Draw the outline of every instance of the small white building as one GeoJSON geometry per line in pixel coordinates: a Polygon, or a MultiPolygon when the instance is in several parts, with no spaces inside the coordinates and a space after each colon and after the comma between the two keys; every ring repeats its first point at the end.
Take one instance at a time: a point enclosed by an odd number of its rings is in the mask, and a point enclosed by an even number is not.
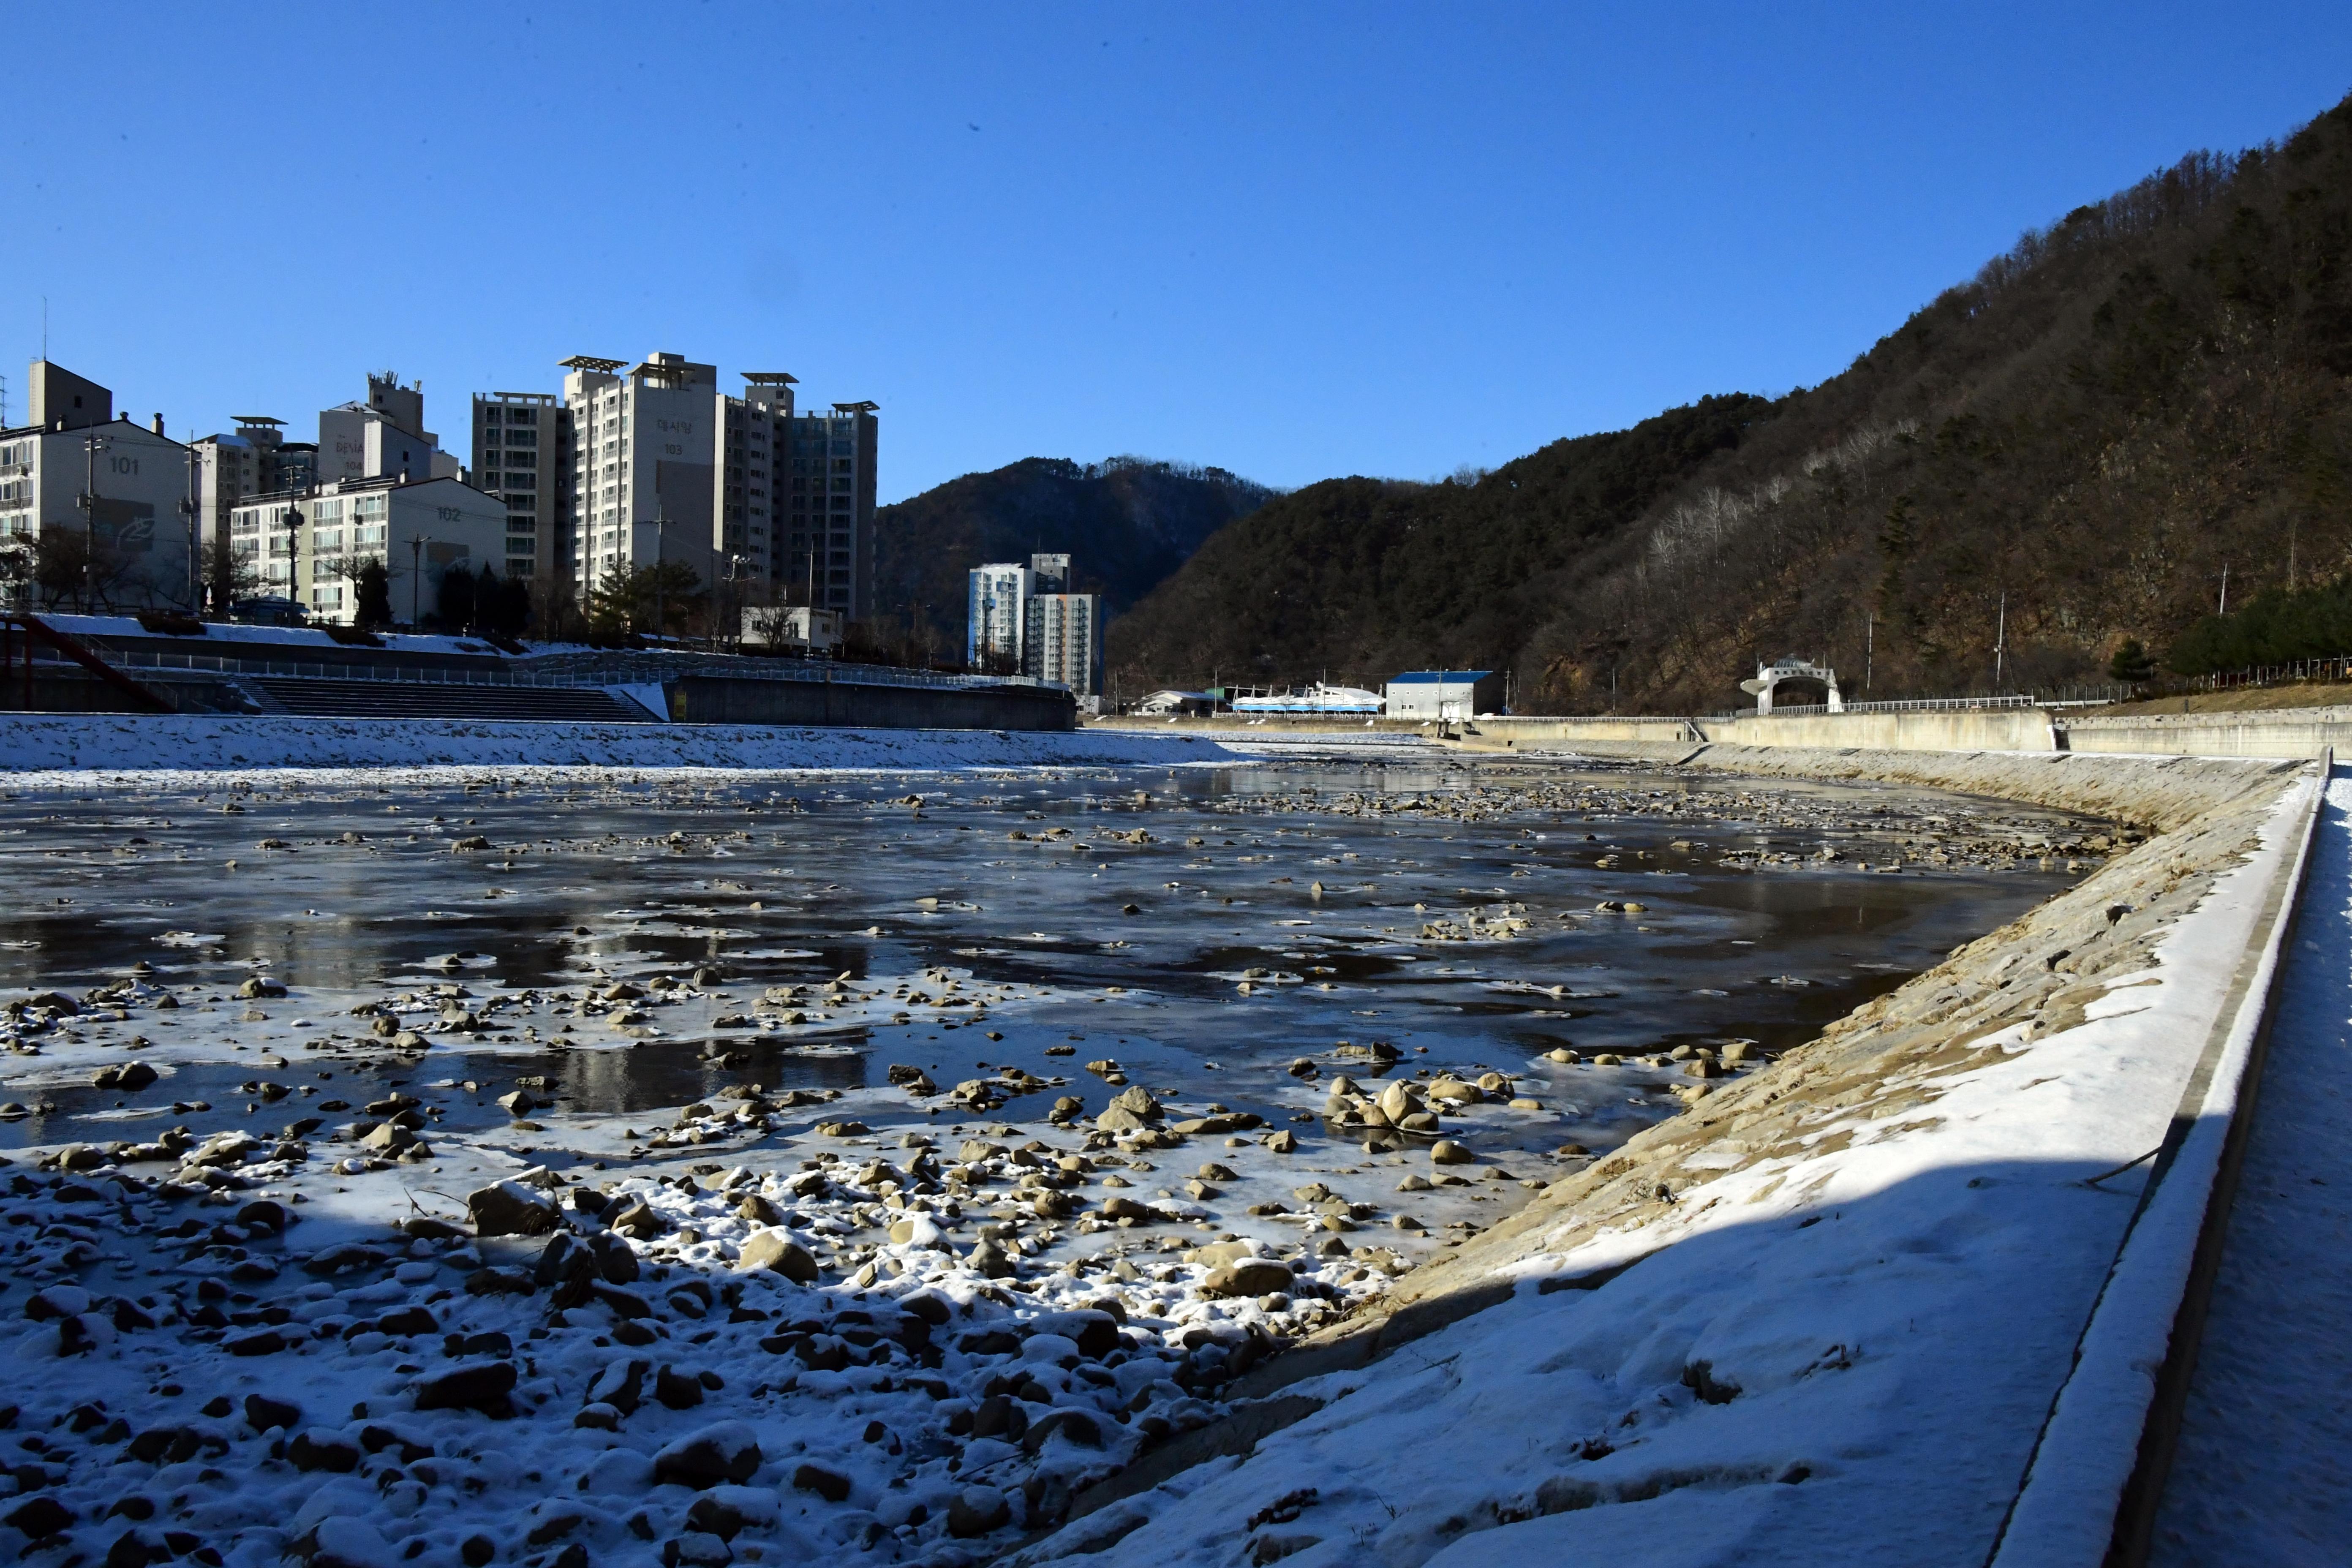
{"type": "Polygon", "coordinates": [[[1219,699],[1212,693],[1169,689],[1152,692],[1137,703],[1133,710],[1136,714],[1148,716],[1205,715],[1215,713],[1219,705],[1219,699]]]}
{"type": "Polygon", "coordinates": [[[773,648],[787,648],[814,653],[830,653],[838,649],[844,639],[845,616],[839,611],[797,605],[793,606],[757,606],[744,609],[741,634],[745,644],[773,648]]]}
{"type": "Polygon", "coordinates": [[[1426,670],[1399,673],[1385,684],[1386,713],[1389,718],[1427,721],[1460,721],[1499,711],[1503,708],[1504,682],[1498,672],[1477,670],[1426,670]]]}

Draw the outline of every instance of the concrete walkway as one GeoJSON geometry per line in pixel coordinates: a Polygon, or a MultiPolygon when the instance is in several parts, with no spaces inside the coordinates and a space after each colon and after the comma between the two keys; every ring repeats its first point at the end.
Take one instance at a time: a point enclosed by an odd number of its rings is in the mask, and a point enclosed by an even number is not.
{"type": "Polygon", "coordinates": [[[2165,1568],[2209,1568],[2221,1564],[2342,1564],[2352,1553],[2352,779],[2340,772],[2327,788],[2246,1159],[2174,1462],[2158,1519],[2152,1561],[2165,1568]]]}

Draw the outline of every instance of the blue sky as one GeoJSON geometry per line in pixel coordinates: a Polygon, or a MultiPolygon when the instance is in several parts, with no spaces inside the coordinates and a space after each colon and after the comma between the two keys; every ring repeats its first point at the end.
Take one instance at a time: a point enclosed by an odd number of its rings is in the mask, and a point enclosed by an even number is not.
{"type": "Polygon", "coordinates": [[[463,453],[470,392],[557,390],[562,356],[677,351],[734,371],[789,369],[814,402],[871,398],[882,405],[884,500],[1023,457],[1138,453],[1215,464],[1285,487],[1347,472],[1428,478],[1729,389],[1774,393],[1824,378],[2018,235],[2200,147],[2231,149],[2278,136],[2352,90],[2352,5],[670,5],[16,8],[9,22],[18,87],[0,136],[0,366],[16,420],[47,298],[50,353],[182,437],[264,412],[311,431],[315,410],[358,395],[370,367],[424,378],[429,423],[463,453]]]}

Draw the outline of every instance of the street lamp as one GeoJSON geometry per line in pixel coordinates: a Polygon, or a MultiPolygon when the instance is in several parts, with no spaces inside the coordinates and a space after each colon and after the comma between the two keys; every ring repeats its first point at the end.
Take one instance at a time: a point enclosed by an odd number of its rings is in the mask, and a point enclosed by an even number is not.
{"type": "MultiPolygon", "coordinates": [[[[747,558],[738,552],[728,555],[728,574],[725,580],[730,586],[727,596],[729,615],[726,622],[728,641],[736,644],[739,653],[740,619],[740,569],[747,558]]],[[[719,631],[715,625],[712,629],[712,651],[719,651],[719,631]]]]}
{"type": "Polygon", "coordinates": [[[288,531],[288,594],[299,616],[307,620],[307,612],[302,603],[299,564],[300,551],[299,540],[302,518],[298,506],[289,501],[282,514],[288,531]]]}

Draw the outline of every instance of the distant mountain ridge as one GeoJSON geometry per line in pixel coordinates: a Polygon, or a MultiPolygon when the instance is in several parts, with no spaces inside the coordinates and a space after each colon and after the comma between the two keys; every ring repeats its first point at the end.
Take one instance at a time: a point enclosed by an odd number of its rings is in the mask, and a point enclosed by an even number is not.
{"type": "Polygon", "coordinates": [[[1123,613],[1178,569],[1214,532],[1259,508],[1278,492],[1219,468],[1124,456],[1088,465],[1064,458],[1029,458],[984,473],[969,474],[877,511],[876,605],[877,614],[908,625],[921,619],[959,651],[965,635],[967,574],[973,566],[1055,551],[1071,554],[1078,591],[1102,593],[1108,617],[1123,613]]]}
{"type": "Polygon", "coordinates": [[[1222,532],[1108,630],[1112,678],[1127,691],[1240,676],[1254,680],[1363,679],[1419,665],[1510,668],[1520,706],[1534,711],[1706,711],[1741,703],[1736,683],[1758,659],[1801,652],[1837,665],[1849,700],[2095,682],[2126,637],[2162,653],[2214,607],[2225,570],[2233,605],[2268,588],[2308,587],[2352,570],[2352,99],[2286,138],[2238,154],[2196,153],[2115,196],[2077,208],[1939,296],[1828,382],[1777,398],[1711,397],[1620,432],[1559,442],[1472,479],[1432,485],[1357,479],[1326,481],[1277,499],[1222,532]]]}

